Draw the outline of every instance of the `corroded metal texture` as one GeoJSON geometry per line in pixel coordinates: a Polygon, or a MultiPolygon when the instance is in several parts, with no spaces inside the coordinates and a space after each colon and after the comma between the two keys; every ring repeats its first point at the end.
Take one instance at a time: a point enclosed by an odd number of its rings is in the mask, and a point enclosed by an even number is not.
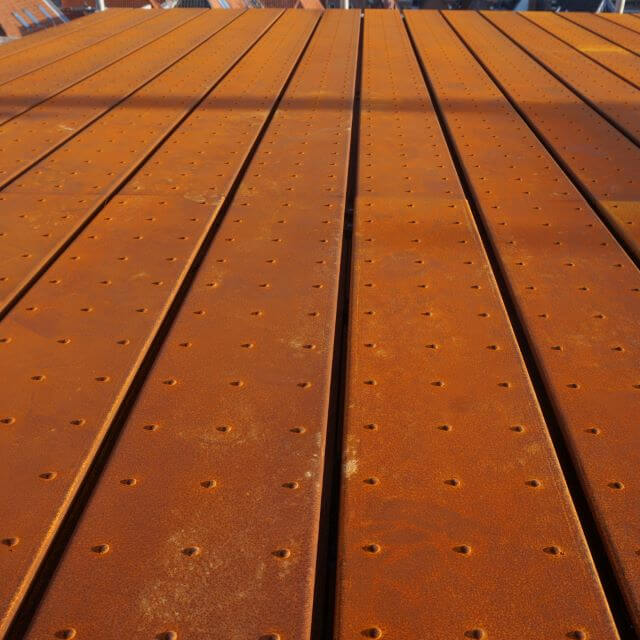
{"type": "Polygon", "coordinates": [[[610,41],[591,32],[561,17],[556,13],[532,11],[521,14],[532,22],[571,46],[585,56],[600,64],[631,84],[636,88],[640,88],[640,58],[632,53],[610,41]]]}
{"type": "Polygon", "coordinates": [[[640,517],[639,489],[632,471],[640,466],[640,451],[636,436],[636,417],[640,412],[640,381],[638,375],[638,318],[640,314],[640,273],[545,150],[457,38],[442,16],[433,13],[408,14],[409,23],[455,145],[532,349],[541,370],[547,392],[567,441],[573,460],[637,624],[640,620],[640,574],[637,570],[637,534],[640,517]]]}
{"type": "MultiPolygon", "coordinates": [[[[326,11],[232,203],[175,320],[72,541],[28,637],[43,638],[69,627],[80,637],[120,638],[124,637],[233,638],[308,638],[310,633],[336,309],[360,13],[326,11]],[[121,611],[117,626],[108,624],[114,609],[121,611]],[[178,586],[189,575],[187,591],[178,586]]],[[[217,165],[217,148],[202,141],[208,115],[206,111],[184,133],[161,166],[133,182],[124,198],[145,199],[171,198],[170,210],[190,194],[220,194],[220,179],[204,168],[217,165]],[[198,158],[198,166],[182,181],[182,189],[172,192],[167,171],[175,158],[179,173],[186,158],[198,158]]],[[[212,140],[242,118],[243,100],[238,97],[238,109],[227,103],[229,121],[212,140]]],[[[309,28],[318,17],[315,12],[298,12],[295,17],[309,28]]],[[[288,33],[305,34],[300,23],[288,33]]],[[[281,63],[271,65],[271,73],[280,73],[281,63]]],[[[244,139],[240,130],[227,142],[244,139]]],[[[282,50],[275,58],[291,63],[282,50]]],[[[283,47],[276,39],[269,46],[283,47]]]]}
{"type": "Polygon", "coordinates": [[[635,254],[640,258],[640,179],[636,173],[640,163],[640,149],[586,104],[562,83],[546,71],[511,41],[475,12],[448,11],[443,14],[531,125],[554,152],[566,171],[576,179],[584,190],[589,193],[601,213],[616,230],[635,254]]]}
{"type": "Polygon", "coordinates": [[[640,144],[640,102],[638,98],[638,89],[587,57],[579,54],[568,45],[514,12],[487,11],[482,14],[524,48],[528,53],[556,75],[593,107],[608,117],[622,130],[638,144],[640,144]]]}
{"type": "Polygon", "coordinates": [[[0,47],[0,413],[0,638],[7,640],[302,640],[376,638],[395,640],[611,640],[635,637],[629,619],[640,625],[640,449],[636,432],[640,407],[640,190],[639,17],[609,15],[448,12],[225,10],[107,11],[0,47]]]}
{"type": "Polygon", "coordinates": [[[395,12],[367,11],[365,16],[360,159],[355,218],[345,436],[338,593],[337,638],[561,638],[582,632],[598,638],[617,638],[593,565],[570,503],[564,481],[481,242],[400,17],[395,12]],[[515,587],[528,612],[505,606],[515,587]],[[581,591],[575,592],[575,577],[580,575],[581,591]]]}

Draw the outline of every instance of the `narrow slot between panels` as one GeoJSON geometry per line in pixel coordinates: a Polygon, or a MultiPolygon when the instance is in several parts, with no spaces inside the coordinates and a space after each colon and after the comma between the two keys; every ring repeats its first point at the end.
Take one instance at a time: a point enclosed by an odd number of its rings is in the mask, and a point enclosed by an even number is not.
{"type": "Polygon", "coordinates": [[[357,187],[363,42],[364,36],[364,14],[361,14],[349,152],[342,244],[331,378],[327,435],[325,454],[320,525],[316,563],[316,575],[311,636],[311,640],[334,640],[334,627],[341,487],[342,483],[342,462],[349,328],[350,291],[351,287],[353,223],[357,187]]]}
{"type": "MultiPolygon", "coordinates": [[[[35,283],[52,265],[58,258],[72,243],[133,177],[140,168],[173,134],[209,96],[262,39],[284,14],[284,11],[274,21],[220,77],[216,83],[168,130],[156,144],[125,173],[120,182],[116,184],[108,194],[98,201],[93,210],[72,234],[68,236],[43,265],[24,286],[20,292],[0,312],[0,322],[4,319],[35,283]]],[[[161,73],[165,73],[186,56],[192,53],[238,19],[235,18],[196,47],[179,58],[161,73]]],[[[142,89],[144,85],[135,90],[142,89]]],[[[158,77],[150,80],[151,82],[158,77]]],[[[80,133],[81,129],[76,133],[80,133]]]]}
{"type": "MultiPolygon", "coordinates": [[[[117,442],[138,394],[190,289],[199,268],[234,198],[254,154],[264,137],[320,23],[319,19],[314,26],[289,75],[278,94],[227,195],[193,262],[150,343],[148,350],[142,357],[141,363],[124,395],[104,438],[65,515],[8,630],[4,640],[19,640],[24,637],[70,540],[117,442]]],[[[240,61],[262,38],[276,21],[253,44],[236,63],[240,61]]],[[[134,174],[133,169],[119,188],[125,185],[134,174]]],[[[234,65],[220,80],[224,78],[237,65],[234,65]]],[[[148,157],[163,143],[159,143],[148,157]]]]}
{"type": "Polygon", "coordinates": [[[435,91],[419,53],[413,37],[405,22],[405,26],[415,55],[452,159],[493,273],[529,377],[542,412],[572,501],[606,597],[620,637],[625,640],[632,640],[636,637],[630,615],[603,542],[601,535],[575,468],[554,407],[544,385],[543,378],[532,349],[528,341],[526,330],[520,320],[515,301],[484,222],[453,138],[437,98],[435,91]]]}

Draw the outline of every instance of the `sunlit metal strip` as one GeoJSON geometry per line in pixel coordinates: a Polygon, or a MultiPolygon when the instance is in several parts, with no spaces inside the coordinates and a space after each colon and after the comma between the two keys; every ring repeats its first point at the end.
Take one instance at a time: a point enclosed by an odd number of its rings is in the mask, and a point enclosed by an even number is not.
{"type": "Polygon", "coordinates": [[[64,64],[53,63],[22,77],[6,83],[0,86],[0,124],[1,124],[62,91],[136,50],[139,46],[139,34],[151,25],[145,23],[158,19],[158,14],[146,11],[139,11],[125,14],[121,17],[130,21],[129,26],[112,37],[76,53],[65,59],[64,64]]]}
{"type": "MultiPolygon", "coordinates": [[[[640,450],[637,446],[637,417],[640,413],[640,379],[637,366],[639,359],[640,273],[533,134],[482,70],[440,15],[416,11],[406,16],[479,210],[529,344],[577,474],[636,623],[640,622],[640,572],[636,571],[638,560],[637,524],[640,520],[640,487],[633,471],[640,467],[640,450]]],[[[585,637],[601,638],[602,632],[585,627],[585,637]]],[[[568,558],[558,551],[553,559],[563,563],[568,558]]],[[[537,636],[532,625],[529,637],[537,636]]]]}
{"type": "Polygon", "coordinates": [[[111,19],[88,23],[84,29],[72,32],[62,37],[21,52],[19,56],[11,57],[7,59],[0,59],[0,85],[25,75],[45,66],[53,64],[65,64],[64,59],[91,46],[107,40],[121,31],[139,23],[142,17],[144,21],[159,17],[163,12],[135,12],[115,13],[111,19]]]}
{"type": "Polygon", "coordinates": [[[586,29],[563,18],[558,14],[551,12],[539,12],[531,11],[520,14],[529,20],[569,45],[584,55],[612,71],[621,78],[634,85],[636,89],[640,88],[640,57],[635,55],[612,42],[586,29]]]}
{"type": "Polygon", "coordinates": [[[90,15],[57,26],[53,28],[44,29],[25,37],[4,43],[0,49],[0,60],[4,60],[7,57],[20,54],[35,47],[39,47],[56,39],[64,37],[73,32],[84,29],[100,21],[113,18],[119,13],[130,12],[132,9],[118,9],[108,12],[96,12],[90,15]]]}
{"type": "MultiPolygon", "coordinates": [[[[112,65],[19,116],[0,126],[0,187],[4,187],[9,182],[81,130],[120,102],[210,37],[214,26],[209,15],[198,10],[183,11],[167,11],[162,19],[154,20],[140,36],[140,48],[112,65]]],[[[226,26],[235,16],[229,13],[225,16],[216,16],[219,28],[226,26]]]]}
{"type": "MultiPolygon", "coordinates": [[[[316,561],[343,225],[360,12],[326,12],[258,148],[159,353],[27,637],[38,638],[67,630],[106,640],[125,637],[212,639],[305,639],[311,636],[316,561]],[[141,606],[122,608],[121,603],[133,596],[141,606]],[[119,612],[117,627],[109,622],[114,606],[119,612]]],[[[122,197],[153,202],[166,197],[175,214],[190,197],[221,197],[228,177],[219,149],[231,152],[248,141],[242,130],[251,124],[250,105],[263,105],[264,98],[236,70],[217,99],[225,111],[203,110],[157,165],[141,172],[122,197]]],[[[275,38],[264,55],[242,71],[255,80],[280,72],[291,61],[275,38]]],[[[294,12],[284,38],[304,38],[318,13],[294,12]]]]}
{"type": "MultiPolygon", "coordinates": [[[[219,139],[207,160],[207,187],[216,186],[217,195],[207,190],[207,197],[197,197],[190,193],[118,196],[110,202],[0,324],[0,366],[9,383],[0,389],[0,482],[10,482],[12,491],[0,493],[0,572],[3,577],[0,586],[3,619],[0,635],[6,630],[80,486],[153,339],[211,229],[216,214],[318,18],[318,13],[290,12],[274,25],[219,87],[191,115],[189,120],[145,163],[140,175],[150,174],[173,154],[189,156],[195,140],[206,146],[199,124],[207,120],[210,136],[219,139]],[[241,105],[230,115],[234,99],[241,105]]],[[[254,41],[280,14],[280,10],[267,10],[244,15],[217,40],[219,57],[225,50],[230,58],[254,41]]],[[[202,77],[213,83],[224,62],[196,67],[181,80],[173,76],[170,86],[182,100],[196,98],[202,77]]],[[[121,621],[87,635],[94,638],[123,637],[121,621]]],[[[54,629],[51,636],[72,638],[62,629],[54,629]]],[[[213,60],[205,44],[200,60],[213,60]]],[[[60,211],[54,195],[49,208],[60,211]]],[[[107,169],[111,160],[106,157],[102,161],[107,169]]],[[[129,610],[134,616],[140,611],[133,606],[129,610]]],[[[69,622],[48,620],[46,624],[69,622]]],[[[92,560],[101,554],[90,552],[92,560]]]]}
{"type": "Polygon", "coordinates": [[[603,19],[599,16],[603,14],[596,14],[577,12],[565,12],[560,15],[572,22],[590,30],[596,33],[610,41],[617,44],[640,56],[640,33],[636,33],[617,24],[603,19]]]}
{"type": "Polygon", "coordinates": [[[605,219],[613,226],[632,252],[640,259],[640,181],[636,172],[640,164],[640,149],[631,142],[570,90],[476,12],[449,11],[444,14],[460,35],[547,144],[555,153],[567,172],[577,180],[583,190],[588,193],[605,219]]]}
{"type": "MultiPolygon", "coordinates": [[[[495,281],[402,21],[396,12],[366,10],[358,181],[355,215],[343,465],[336,638],[442,639],[467,638],[584,638],[617,638],[610,615],[495,281]]],[[[465,86],[454,61],[438,67],[465,86]]],[[[476,107],[472,102],[459,102],[458,118],[463,119],[476,107]]]]}
{"type": "Polygon", "coordinates": [[[524,48],[528,53],[556,75],[586,101],[604,114],[640,146],[640,99],[638,90],[627,82],[611,73],[595,62],[585,57],[578,56],[571,47],[514,12],[488,11],[482,14],[524,48]]]}
{"type": "Polygon", "coordinates": [[[163,73],[31,169],[8,187],[0,197],[0,222],[3,226],[3,262],[0,277],[0,310],[12,303],[96,210],[170,133],[172,129],[237,61],[279,14],[279,10],[271,11],[263,17],[256,15],[238,17],[242,11],[231,10],[223,12],[206,11],[203,17],[201,36],[206,36],[207,29],[212,37],[178,61],[163,73]],[[51,202],[56,202],[56,217],[51,215],[51,202]],[[211,61],[205,66],[198,64],[203,58],[211,61]]]}

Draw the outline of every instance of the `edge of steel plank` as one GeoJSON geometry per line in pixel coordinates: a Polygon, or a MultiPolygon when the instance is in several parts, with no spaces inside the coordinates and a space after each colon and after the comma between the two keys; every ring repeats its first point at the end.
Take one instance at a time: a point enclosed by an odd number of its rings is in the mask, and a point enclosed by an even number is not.
{"type": "Polygon", "coordinates": [[[577,12],[563,12],[558,15],[571,22],[578,25],[615,44],[637,55],[640,55],[640,34],[634,33],[627,29],[613,22],[603,20],[596,14],[577,12]]]}

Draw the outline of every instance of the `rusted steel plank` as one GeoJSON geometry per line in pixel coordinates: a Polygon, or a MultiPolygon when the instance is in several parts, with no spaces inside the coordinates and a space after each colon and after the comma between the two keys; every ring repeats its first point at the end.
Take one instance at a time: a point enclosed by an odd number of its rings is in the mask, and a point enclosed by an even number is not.
{"type": "Polygon", "coordinates": [[[634,53],[640,56],[640,33],[635,33],[615,23],[601,19],[599,14],[595,14],[579,12],[563,12],[560,15],[570,21],[581,26],[634,53]]]}
{"type": "Polygon", "coordinates": [[[531,56],[556,75],[586,101],[605,115],[638,144],[640,144],[640,102],[637,89],[590,59],[576,55],[573,49],[555,37],[513,12],[493,11],[481,12],[484,16],[525,49],[531,56]]]}
{"type": "Polygon", "coordinates": [[[577,637],[617,638],[616,632],[489,264],[400,17],[395,11],[365,11],[365,28],[358,183],[355,216],[341,518],[336,638],[508,638],[529,639],[577,637]]]}
{"type": "MultiPolygon", "coordinates": [[[[360,12],[326,12],[252,161],[169,333],[82,518],[27,637],[38,638],[68,629],[81,637],[148,637],[205,639],[222,638],[309,638],[310,630],[339,268],[360,12]],[[87,586],[103,604],[96,608],[82,593],[87,586]],[[116,628],[108,621],[112,606],[122,611],[116,628]],[[132,558],[142,570],[130,572],[132,558]]],[[[154,167],[122,196],[140,199],[172,198],[179,204],[187,193],[224,193],[226,179],[216,177],[218,149],[201,136],[207,117],[217,118],[221,135],[229,125],[241,128],[226,143],[230,152],[251,120],[228,103],[228,116],[205,113],[182,138],[183,154],[172,149],[157,173],[154,167]],[[167,181],[169,161],[175,158],[179,170],[197,157],[196,170],[177,179],[175,191],[167,181]]],[[[299,12],[285,33],[287,38],[306,36],[318,13],[299,12]]],[[[262,78],[270,67],[278,73],[287,58],[278,52],[268,66],[247,69],[250,78],[262,78]]],[[[228,99],[242,106],[245,83],[233,73],[228,99]]]]}
{"type": "Polygon", "coordinates": [[[111,19],[120,13],[128,12],[132,9],[118,9],[114,11],[96,12],[92,14],[48,29],[44,29],[29,35],[4,44],[0,48],[0,60],[3,60],[9,56],[15,55],[45,44],[79,30],[83,29],[103,20],[111,19]]]}
{"type": "Polygon", "coordinates": [[[205,11],[202,27],[214,35],[103,117],[80,133],[5,189],[0,206],[5,227],[3,272],[0,276],[0,311],[13,302],[96,210],[134,172],[149,153],[171,133],[172,129],[237,61],[279,14],[277,10],[271,11],[263,17],[257,15],[243,16],[241,11],[230,10],[222,12],[205,11]],[[60,215],[51,219],[49,197],[54,195],[60,215]],[[206,67],[197,63],[202,59],[212,60],[206,67]],[[79,200],[83,200],[84,210],[78,208],[79,200]]]}
{"type": "MultiPolygon", "coordinates": [[[[112,65],[19,116],[0,126],[0,188],[5,187],[9,182],[81,130],[170,66],[178,59],[212,36],[214,26],[211,19],[198,10],[166,11],[165,16],[150,23],[144,33],[147,42],[140,41],[140,48],[112,65]]],[[[233,14],[216,16],[218,28],[222,28],[232,19],[233,14]]]]}
{"type": "Polygon", "coordinates": [[[443,14],[485,66],[534,129],[555,152],[562,165],[592,198],[602,216],[614,227],[630,249],[640,258],[640,181],[637,176],[637,169],[640,165],[640,149],[594,111],[563,84],[541,67],[510,40],[475,12],[450,11],[443,14]]]}
{"type": "Polygon", "coordinates": [[[533,11],[520,13],[522,16],[569,45],[577,51],[608,69],[637,88],[640,88],[640,58],[623,48],[567,20],[552,12],[538,12],[533,11]]]}
{"type": "MultiPolygon", "coordinates": [[[[107,40],[115,34],[138,23],[141,14],[137,12],[128,12],[121,14],[116,13],[113,18],[88,24],[85,28],[41,45],[22,52],[17,56],[0,61],[0,85],[25,75],[49,64],[62,64],[62,60],[73,54],[100,42],[107,40]]],[[[158,12],[148,12],[142,16],[147,19],[157,17],[162,14],[158,12]]]]}
{"type": "Polygon", "coordinates": [[[68,57],[62,65],[54,64],[46,66],[27,75],[6,83],[0,87],[0,124],[1,124],[49,98],[127,55],[139,47],[140,35],[152,25],[146,23],[155,21],[159,17],[154,12],[140,10],[124,16],[133,15],[135,23],[106,41],[91,46],[68,57]]]}
{"type": "MultiPolygon", "coordinates": [[[[640,312],[640,273],[518,115],[481,69],[440,15],[415,12],[406,16],[454,143],[511,294],[576,469],[636,624],[640,621],[640,574],[637,570],[638,526],[640,519],[640,490],[633,471],[640,467],[640,454],[636,435],[637,417],[640,413],[640,380],[638,376],[638,319],[640,312]]],[[[586,637],[598,638],[602,634],[595,632],[586,637]]]]}
{"type": "Polygon", "coordinates": [[[640,26],[637,21],[638,16],[634,14],[628,14],[624,15],[618,14],[600,14],[598,15],[608,20],[626,28],[630,30],[635,31],[640,33],[640,26]]]}
{"type": "MultiPolygon", "coordinates": [[[[317,20],[318,13],[290,12],[273,26],[236,68],[198,108],[165,146],[161,147],[142,168],[140,175],[150,177],[167,161],[188,157],[198,143],[207,167],[206,180],[193,184],[194,189],[206,192],[206,197],[197,197],[191,190],[122,194],[112,200],[0,324],[3,370],[13,384],[4,386],[0,400],[2,411],[0,441],[4,463],[0,470],[1,481],[11,480],[12,492],[0,494],[0,538],[16,543],[0,547],[1,582],[0,589],[4,620],[0,635],[7,627],[109,428],[111,422],[160,325],[210,231],[217,212],[317,20]],[[28,504],[30,509],[15,509],[16,504],[28,504]],[[216,146],[207,144],[213,138],[217,139],[216,146]]],[[[281,13],[266,9],[240,18],[246,29],[235,31],[236,42],[247,38],[252,24],[255,37],[281,13]]],[[[122,622],[79,637],[123,637],[122,622]]],[[[69,620],[49,620],[45,623],[67,625],[69,620]]],[[[54,629],[51,635],[62,637],[64,629],[54,629]]],[[[144,435],[160,435],[143,428],[144,435]]]]}

